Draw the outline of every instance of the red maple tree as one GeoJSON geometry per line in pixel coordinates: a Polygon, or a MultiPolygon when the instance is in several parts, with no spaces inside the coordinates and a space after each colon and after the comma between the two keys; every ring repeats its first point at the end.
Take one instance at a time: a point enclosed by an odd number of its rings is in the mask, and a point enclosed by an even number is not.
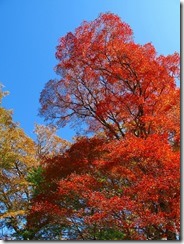
{"type": "Polygon", "coordinates": [[[72,33],[69,33],[60,39],[56,54],[59,61],[55,71],[61,76],[61,79],[50,80],[46,85],[42,92],[40,97],[41,107],[40,113],[45,119],[54,121],[59,125],[65,125],[69,120],[73,123],[77,120],[84,120],[89,126],[90,131],[104,131],[110,136],[118,139],[125,136],[125,133],[130,132],[139,137],[147,137],[148,134],[157,133],[163,133],[163,131],[169,131],[175,134],[176,127],[168,125],[172,122],[170,112],[174,117],[178,110],[178,101],[179,92],[176,87],[175,80],[179,74],[179,55],[176,53],[172,55],[164,56],[158,56],[154,47],[150,42],[144,45],[136,44],[133,39],[133,33],[130,27],[126,23],[122,22],[118,16],[111,14],[102,14],[95,20],[91,22],[85,22],[72,33]]]}
{"type": "Polygon", "coordinates": [[[55,239],[108,240],[158,240],[164,238],[173,240],[178,238],[180,221],[180,164],[179,144],[180,138],[179,115],[179,88],[175,85],[179,75],[179,57],[177,53],[166,56],[159,56],[151,43],[141,45],[134,42],[132,29],[115,14],[102,14],[92,22],[85,22],[73,32],[60,39],[56,54],[59,61],[55,71],[62,77],[58,80],[52,80],[47,83],[41,94],[41,107],[40,114],[58,125],[64,126],[68,121],[77,122],[81,120],[88,124],[88,130],[95,134],[92,138],[80,138],[62,155],[46,159],[42,162],[43,172],[43,180],[34,198],[28,221],[28,227],[33,233],[32,238],[39,239],[53,239],[53,228],[58,231],[55,239]]]}
{"type": "Polygon", "coordinates": [[[89,139],[85,138],[81,139],[77,142],[67,151],[65,155],[43,161],[44,175],[44,182],[39,186],[40,192],[34,199],[29,222],[30,228],[34,227],[37,222],[37,234],[44,230],[53,226],[58,225],[62,236],[65,230],[68,233],[73,232],[74,237],[68,234],[67,239],[73,238],[83,240],[97,239],[101,240],[107,238],[106,233],[113,231],[112,240],[119,239],[141,240],[148,239],[157,240],[167,236],[168,239],[176,239],[180,228],[180,182],[179,151],[174,150],[172,146],[168,143],[167,137],[160,135],[151,135],[146,139],[129,135],[125,139],[111,141],[94,138],[89,139]]]}

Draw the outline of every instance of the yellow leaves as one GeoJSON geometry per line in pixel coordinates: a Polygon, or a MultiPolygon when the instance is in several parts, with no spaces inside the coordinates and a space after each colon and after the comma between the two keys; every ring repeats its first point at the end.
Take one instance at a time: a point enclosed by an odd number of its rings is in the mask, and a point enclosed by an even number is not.
{"type": "Polygon", "coordinates": [[[13,217],[14,218],[18,216],[25,215],[26,213],[26,211],[24,210],[19,210],[15,211],[10,211],[5,213],[1,215],[0,214],[0,219],[3,219],[9,217],[7,218],[13,217]]]}
{"type": "Polygon", "coordinates": [[[22,188],[29,185],[29,184],[25,178],[21,177],[19,178],[12,179],[12,183],[13,182],[15,186],[18,185],[18,187],[22,188]]]}
{"type": "Polygon", "coordinates": [[[0,82],[0,104],[1,106],[2,98],[9,94],[9,92],[7,91],[3,91],[3,86],[0,82]]]}
{"type": "Polygon", "coordinates": [[[37,151],[36,152],[38,158],[46,157],[50,157],[55,156],[61,154],[68,148],[69,148],[70,144],[69,142],[57,136],[56,132],[56,128],[53,126],[47,126],[35,124],[35,133],[37,137],[36,142],[37,146],[36,144],[37,151]]]}
{"type": "MultiPolygon", "coordinates": [[[[30,168],[31,168],[37,164],[36,155],[36,146],[32,139],[27,136],[22,129],[18,127],[18,125],[13,122],[12,117],[12,112],[0,107],[0,177],[0,198],[2,210],[0,215],[0,219],[4,219],[5,224],[6,226],[6,218],[8,218],[8,226],[13,227],[16,231],[20,226],[19,220],[14,221],[16,217],[24,216],[27,209],[30,196],[30,185],[27,180],[27,174],[30,168]]],[[[0,91],[0,100],[3,96],[1,89],[0,91]]]]}

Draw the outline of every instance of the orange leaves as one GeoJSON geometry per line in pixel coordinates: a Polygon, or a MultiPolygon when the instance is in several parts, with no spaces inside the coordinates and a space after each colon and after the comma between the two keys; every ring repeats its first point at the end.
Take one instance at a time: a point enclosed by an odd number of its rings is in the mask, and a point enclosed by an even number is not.
{"type": "Polygon", "coordinates": [[[163,155],[162,153],[164,149],[165,148],[169,148],[169,147],[166,141],[166,136],[162,135],[150,135],[146,140],[141,138],[137,138],[131,135],[131,134],[126,136],[126,138],[121,140],[114,143],[109,143],[107,147],[108,149],[112,151],[109,155],[111,157],[119,159],[120,158],[124,159],[124,161],[128,161],[136,156],[136,158],[141,159],[142,157],[147,158],[152,157],[156,157],[158,158],[163,155]],[[161,148],[161,144],[162,142],[162,146],[161,148]]]}
{"type": "Polygon", "coordinates": [[[40,212],[41,211],[43,213],[45,213],[49,215],[57,215],[55,216],[63,214],[65,212],[64,209],[59,208],[58,206],[46,200],[47,201],[44,201],[36,202],[33,207],[32,210],[35,214],[40,212]]]}
{"type": "Polygon", "coordinates": [[[41,95],[41,114],[47,119],[55,120],[58,125],[63,126],[69,121],[75,122],[82,121],[88,125],[88,131],[96,133],[99,137],[78,139],[64,155],[50,159],[44,163],[46,168],[45,174],[47,181],[54,182],[53,190],[67,210],[71,210],[68,216],[78,218],[84,223],[85,234],[90,232],[97,223],[100,229],[113,223],[118,231],[124,231],[127,238],[144,239],[158,239],[166,235],[166,226],[171,222],[170,227],[175,223],[179,224],[179,215],[175,209],[179,200],[179,139],[180,129],[179,88],[175,88],[179,73],[179,55],[158,56],[154,46],[150,43],[141,45],[134,42],[131,28],[116,15],[107,13],[90,22],[84,22],[74,32],[62,37],[58,46],[56,56],[58,60],[56,71],[61,76],[61,80],[55,80],[48,82],[41,95]]]}
{"type": "MultiPolygon", "coordinates": [[[[113,14],[108,13],[102,14],[96,19],[90,22],[85,22],[72,33],[68,33],[65,37],[62,37],[58,46],[56,56],[59,62],[56,68],[57,73],[61,76],[61,80],[56,80],[48,83],[42,93],[40,101],[42,107],[40,113],[47,119],[54,119],[58,125],[65,125],[68,121],[72,120],[72,122],[80,120],[87,123],[89,129],[98,132],[102,130],[111,138],[113,137],[118,139],[124,137],[125,131],[130,132],[136,136],[146,138],[149,134],[156,133],[161,133],[166,121],[162,124],[163,116],[169,116],[172,109],[172,97],[176,90],[175,81],[179,74],[179,56],[177,53],[167,56],[158,56],[154,47],[150,42],[144,45],[137,44],[133,40],[131,28],[125,23],[121,21],[119,17],[113,14]]],[[[168,124],[166,132],[169,134],[173,130],[168,124]]]]}
{"type": "Polygon", "coordinates": [[[66,195],[66,196],[70,194],[70,192],[72,192],[80,196],[84,196],[89,192],[89,188],[91,191],[92,189],[94,190],[98,188],[99,187],[99,183],[95,180],[95,178],[89,175],[85,174],[86,175],[81,175],[71,174],[69,178],[59,181],[58,186],[58,193],[62,195],[66,195]]]}
{"type": "Polygon", "coordinates": [[[179,78],[180,72],[180,58],[179,54],[175,52],[173,55],[169,55],[165,57],[164,56],[160,56],[158,59],[158,60],[163,67],[165,67],[166,71],[172,76],[170,77],[175,77],[179,78]]]}
{"type": "Polygon", "coordinates": [[[111,172],[114,177],[121,178],[126,177],[126,179],[130,181],[134,181],[136,180],[136,176],[134,172],[130,169],[127,168],[127,167],[120,165],[115,165],[117,166],[113,166],[111,170],[111,172]]]}
{"type": "MultiPolygon", "coordinates": [[[[67,223],[69,230],[73,225],[76,227],[80,224],[85,231],[81,232],[89,237],[94,226],[98,226],[98,228],[110,228],[114,226],[116,230],[125,232],[128,239],[129,232],[132,232],[132,238],[143,239],[148,235],[150,226],[155,226],[151,233],[165,233],[166,226],[172,220],[179,226],[179,211],[175,209],[179,207],[180,176],[179,173],[179,152],[173,150],[171,145],[169,145],[167,136],[154,134],[147,137],[148,139],[138,138],[128,133],[125,138],[121,140],[106,140],[95,137],[90,139],[84,138],[78,139],[64,155],[56,159],[52,158],[47,160],[44,173],[47,184],[45,184],[46,190],[36,197],[32,210],[32,216],[39,215],[41,219],[45,217],[48,223],[67,223]],[[50,186],[54,183],[54,187],[50,186]]],[[[98,232],[94,232],[96,236],[98,232]]]]}

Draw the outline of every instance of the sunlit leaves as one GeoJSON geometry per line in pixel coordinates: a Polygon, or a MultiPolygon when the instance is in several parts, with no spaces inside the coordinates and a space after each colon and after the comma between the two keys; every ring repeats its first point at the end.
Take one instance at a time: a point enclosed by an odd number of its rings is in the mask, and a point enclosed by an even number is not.
{"type": "MultiPolygon", "coordinates": [[[[138,138],[132,135],[126,136],[126,138],[119,141],[113,140],[109,141],[95,138],[88,139],[82,138],[77,141],[63,156],[46,160],[43,165],[45,170],[44,175],[46,182],[37,188],[42,189],[42,193],[34,199],[29,225],[30,229],[34,227],[35,217],[38,224],[38,229],[44,230],[41,219],[45,217],[50,225],[57,223],[61,225],[65,224],[65,228],[67,228],[69,233],[72,229],[75,233],[75,238],[80,240],[83,239],[87,240],[92,239],[103,238],[102,233],[107,230],[117,232],[122,234],[121,238],[135,240],[154,239],[160,239],[167,234],[168,230],[172,234],[174,239],[179,230],[180,214],[179,208],[180,186],[179,152],[174,150],[164,135],[156,135],[151,135],[146,139],[138,138]],[[53,204],[52,210],[45,211],[50,204],[53,204]],[[55,208],[57,209],[55,213],[52,212],[55,208]]],[[[62,235],[63,228],[59,227],[62,235]]],[[[119,237],[115,235],[113,240],[119,237]]],[[[70,239],[69,234],[66,238],[70,239]]]]}
{"type": "MultiPolygon", "coordinates": [[[[26,136],[22,129],[21,129],[13,122],[12,117],[12,112],[0,107],[0,184],[1,182],[0,191],[0,218],[5,227],[13,231],[17,238],[20,238],[20,233],[24,227],[25,223],[25,217],[27,213],[29,201],[31,195],[30,186],[26,178],[28,172],[30,168],[37,165],[36,156],[36,151],[35,144],[30,138],[26,136]]],[[[3,94],[0,90],[0,95],[2,98],[3,94]]]]}
{"type": "MultiPolygon", "coordinates": [[[[127,131],[132,133],[138,137],[146,137],[150,134],[155,133],[163,133],[163,129],[167,134],[173,133],[178,137],[176,129],[172,130],[168,127],[169,120],[163,118],[163,115],[167,117],[172,113],[172,106],[177,106],[176,101],[174,97],[176,92],[175,82],[179,74],[179,55],[176,53],[167,56],[157,55],[155,48],[151,43],[140,45],[134,42],[131,29],[126,23],[122,22],[118,16],[109,13],[107,14],[101,14],[96,20],[89,22],[83,22],[73,33],[69,33],[60,39],[56,54],[59,62],[56,68],[56,72],[61,76],[61,80],[52,80],[47,83],[40,96],[41,107],[40,114],[58,125],[64,126],[69,121],[75,124],[75,121],[82,120],[88,124],[90,131],[100,131],[104,130],[108,137],[113,137],[117,139],[124,137],[127,131]],[[159,123],[161,120],[163,124],[159,123]]],[[[175,120],[179,120],[178,116],[175,120]]]]}
{"type": "Polygon", "coordinates": [[[53,126],[48,126],[40,125],[36,124],[35,127],[34,133],[36,134],[36,145],[37,151],[36,153],[38,158],[48,157],[52,157],[61,154],[69,147],[70,143],[65,140],[64,140],[58,136],[57,136],[56,132],[56,128],[53,126]]]}
{"type": "MultiPolygon", "coordinates": [[[[57,47],[56,56],[58,63],[55,69],[60,78],[47,82],[41,94],[40,101],[41,105],[40,114],[52,123],[62,127],[71,121],[75,125],[84,121],[88,127],[88,131],[93,133],[92,138],[76,137],[74,142],[70,144],[56,135],[56,127],[36,125],[35,132],[37,136],[35,144],[12,122],[11,113],[1,108],[0,123],[1,123],[0,152],[2,170],[1,174],[2,189],[3,215],[15,229],[20,222],[17,218],[25,215],[29,205],[30,209],[22,238],[41,240],[73,240],[157,240],[165,238],[169,240],[177,240],[180,227],[180,155],[179,151],[180,143],[180,89],[176,87],[176,82],[179,77],[179,54],[175,53],[167,56],[159,55],[151,43],[141,45],[134,42],[133,33],[129,25],[121,21],[119,17],[111,13],[107,13],[90,22],[83,22],[74,32],[70,32],[61,38],[57,47]],[[30,192],[24,191],[32,189],[31,207],[28,202],[30,192]],[[35,159],[39,161],[39,166],[35,166],[35,159]]],[[[4,96],[1,92],[0,99],[4,96]]]]}

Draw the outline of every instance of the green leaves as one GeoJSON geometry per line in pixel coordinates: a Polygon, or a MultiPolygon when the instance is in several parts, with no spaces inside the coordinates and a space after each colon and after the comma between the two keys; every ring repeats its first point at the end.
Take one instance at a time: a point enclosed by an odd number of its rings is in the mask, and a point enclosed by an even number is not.
{"type": "Polygon", "coordinates": [[[126,235],[122,232],[118,230],[114,229],[112,228],[114,227],[107,229],[102,229],[98,231],[100,232],[97,232],[96,237],[95,236],[96,240],[111,240],[113,241],[118,240],[120,241],[126,239],[126,235]]]}
{"type": "Polygon", "coordinates": [[[41,188],[42,182],[43,184],[45,180],[44,177],[44,170],[40,164],[37,168],[33,168],[28,174],[27,178],[28,182],[30,182],[33,187],[33,195],[35,196],[39,194],[40,192],[41,194],[41,188]]]}

